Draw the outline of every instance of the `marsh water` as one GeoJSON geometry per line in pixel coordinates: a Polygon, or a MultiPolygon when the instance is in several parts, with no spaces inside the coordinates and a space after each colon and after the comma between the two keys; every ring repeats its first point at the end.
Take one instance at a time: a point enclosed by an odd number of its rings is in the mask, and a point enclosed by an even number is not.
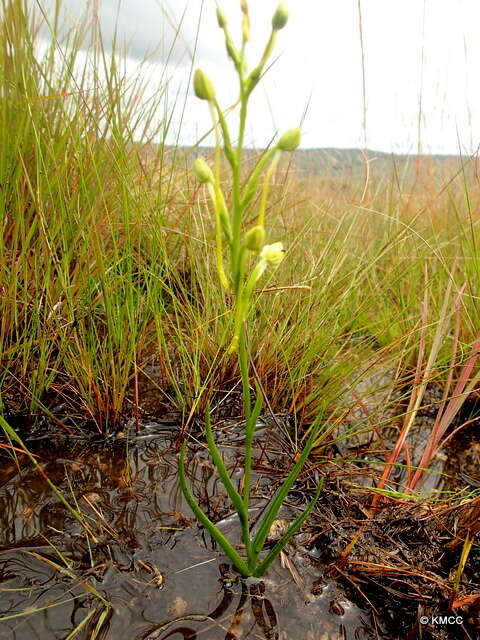
{"type": "MultiPolygon", "coordinates": [[[[309,533],[300,535],[273,566],[264,580],[241,580],[204,531],[197,526],[179,490],[175,441],[179,429],[171,423],[145,422],[137,432],[132,428],[107,441],[70,434],[46,433],[27,442],[44,472],[70,502],[83,512],[91,529],[88,535],[46,484],[42,474],[20,453],[16,461],[0,451],[0,638],[19,640],[43,640],[97,637],[110,640],[163,639],[235,640],[242,639],[360,640],[383,637],[381,625],[369,608],[356,605],[338,583],[329,578],[325,566],[306,542],[309,533]]],[[[216,523],[232,538],[238,538],[237,522],[203,445],[193,440],[187,467],[194,494],[216,523]]],[[[273,429],[260,425],[255,460],[256,478],[252,508],[252,520],[261,513],[288,463],[273,429]],[[278,478],[268,470],[278,469],[278,478]]],[[[220,428],[218,438],[233,476],[240,478],[242,426],[231,422],[220,428]]],[[[293,516],[305,503],[305,495],[292,493],[276,525],[293,516]]]]}

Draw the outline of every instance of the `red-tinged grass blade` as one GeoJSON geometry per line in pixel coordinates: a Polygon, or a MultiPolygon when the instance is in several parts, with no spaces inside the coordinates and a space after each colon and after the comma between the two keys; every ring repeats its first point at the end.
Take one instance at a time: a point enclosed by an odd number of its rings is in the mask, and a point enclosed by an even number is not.
{"type": "MultiPolygon", "coordinates": [[[[428,278],[427,270],[425,266],[425,292],[422,313],[422,322],[419,343],[419,351],[417,362],[414,386],[401,432],[389,457],[377,487],[383,490],[390,476],[393,466],[405,444],[409,433],[422,402],[427,385],[431,378],[439,352],[448,329],[448,321],[452,314],[458,311],[461,296],[464,290],[465,286],[461,288],[455,300],[451,311],[449,313],[449,307],[452,285],[452,280],[450,279],[445,293],[441,312],[427,362],[423,369],[423,361],[425,350],[426,331],[428,323],[428,291],[426,285],[428,278]]],[[[383,497],[383,493],[375,493],[371,505],[371,509],[377,508],[383,497]]],[[[417,474],[422,472],[417,469],[417,474]]],[[[420,466],[424,466],[421,462],[420,466]]]]}
{"type": "Polygon", "coordinates": [[[415,473],[409,488],[414,489],[424,474],[424,469],[428,468],[437,450],[441,440],[453,420],[460,410],[470,394],[480,381],[480,371],[475,375],[472,376],[480,351],[480,334],[472,349],[471,355],[462,370],[454,390],[452,396],[439,420],[435,424],[431,440],[423,455],[419,464],[419,468],[415,473]]]}
{"type": "MultiPolygon", "coordinates": [[[[25,450],[14,446],[10,444],[0,443],[0,448],[6,449],[10,451],[16,451],[14,452],[25,454],[25,450]]],[[[33,458],[34,457],[36,458],[39,457],[35,454],[31,454],[33,458]]]]}
{"type": "MultiPolygon", "coordinates": [[[[380,479],[377,485],[377,489],[383,490],[400,453],[403,448],[414,419],[416,411],[420,405],[423,394],[422,387],[420,383],[422,379],[422,369],[425,350],[425,344],[428,310],[428,301],[426,290],[422,307],[422,314],[419,341],[419,348],[413,388],[402,429],[396,442],[393,450],[389,457],[380,479]]],[[[382,499],[382,493],[376,493],[373,497],[371,505],[371,509],[375,509],[382,499]]]]}

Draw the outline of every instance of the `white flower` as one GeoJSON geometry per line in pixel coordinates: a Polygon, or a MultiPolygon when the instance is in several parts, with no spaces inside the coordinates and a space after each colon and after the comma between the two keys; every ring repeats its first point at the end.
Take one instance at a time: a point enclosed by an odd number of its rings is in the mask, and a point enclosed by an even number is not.
{"type": "Polygon", "coordinates": [[[260,260],[264,260],[268,265],[273,266],[278,266],[283,259],[284,255],[284,250],[282,242],[276,242],[264,246],[260,254],[260,260]]]}

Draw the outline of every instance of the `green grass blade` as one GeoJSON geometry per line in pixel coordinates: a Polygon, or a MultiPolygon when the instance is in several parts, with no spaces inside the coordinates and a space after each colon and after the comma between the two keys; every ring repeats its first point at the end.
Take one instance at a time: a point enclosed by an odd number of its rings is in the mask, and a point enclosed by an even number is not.
{"type": "Polygon", "coordinates": [[[56,496],[63,504],[74,518],[81,524],[84,529],[88,528],[83,516],[80,511],[73,508],[53,482],[47,476],[34,456],[30,452],[13,428],[8,424],[4,418],[0,414],[0,426],[11,440],[16,441],[22,448],[24,452],[30,460],[45,481],[52,490],[56,496]]]}

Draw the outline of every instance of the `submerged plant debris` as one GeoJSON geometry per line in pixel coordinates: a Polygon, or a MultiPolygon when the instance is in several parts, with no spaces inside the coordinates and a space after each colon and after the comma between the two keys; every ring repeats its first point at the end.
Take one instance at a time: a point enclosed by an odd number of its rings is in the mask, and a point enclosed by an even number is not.
{"type": "MultiPolygon", "coordinates": [[[[93,585],[111,606],[102,627],[102,638],[279,638],[302,637],[308,638],[371,637],[366,630],[374,628],[370,612],[352,603],[344,589],[332,579],[320,580],[316,561],[305,549],[292,547],[264,581],[241,579],[201,529],[197,528],[178,488],[177,455],[172,445],[177,435],[168,424],[142,423],[141,435],[117,438],[105,442],[49,434],[28,443],[42,464],[44,472],[89,519],[96,540],[92,540],[54,497],[37,472],[20,457],[17,465],[4,455],[1,476],[0,616],[2,620],[0,638],[65,638],[99,603],[84,585],[93,585]],[[366,628],[365,634],[358,636],[358,629],[366,628]]],[[[220,528],[235,537],[239,530],[203,445],[192,446],[188,470],[195,493],[220,528]]],[[[276,483],[267,473],[280,450],[271,440],[257,453],[255,468],[267,471],[262,481],[256,475],[252,516],[264,505],[276,483]]],[[[239,461],[237,451],[242,435],[238,423],[227,426],[220,439],[234,477],[239,461]]],[[[99,619],[97,613],[77,637],[89,638],[99,619]]],[[[282,514],[287,518],[295,513],[295,507],[282,514]]]]}
{"type": "MultiPolygon", "coordinates": [[[[131,427],[109,439],[58,434],[58,427],[27,442],[44,472],[84,514],[91,531],[87,534],[54,496],[41,475],[18,452],[16,461],[3,450],[0,477],[0,638],[35,639],[67,638],[77,628],[77,638],[182,639],[349,639],[477,638],[480,627],[480,554],[477,546],[471,553],[457,592],[452,588],[466,530],[477,537],[480,496],[472,489],[468,500],[462,498],[460,469],[449,468],[448,479],[457,481],[456,499],[431,503],[405,500],[387,504],[372,519],[365,516],[369,500],[360,487],[368,484],[367,459],[359,449],[353,459],[331,451],[327,459],[320,456],[296,486],[271,531],[268,543],[272,545],[311,496],[316,471],[327,476],[327,487],[308,526],[299,533],[263,580],[243,580],[194,521],[178,487],[176,442],[178,430],[171,422],[142,422],[139,434],[131,427]],[[420,616],[450,615],[462,620],[462,624],[419,625],[420,616]],[[342,558],[342,552],[360,529],[361,535],[349,556],[342,558]]],[[[252,520],[262,511],[288,467],[281,427],[288,427],[277,418],[260,423],[255,451],[252,520]]],[[[187,468],[195,495],[222,531],[240,543],[240,529],[202,441],[192,437],[187,468]]],[[[218,442],[234,479],[241,480],[242,423],[230,420],[217,423],[218,442]]],[[[474,448],[476,434],[473,428],[454,445],[474,448]]],[[[461,473],[476,473],[463,462],[461,473]]]]}

